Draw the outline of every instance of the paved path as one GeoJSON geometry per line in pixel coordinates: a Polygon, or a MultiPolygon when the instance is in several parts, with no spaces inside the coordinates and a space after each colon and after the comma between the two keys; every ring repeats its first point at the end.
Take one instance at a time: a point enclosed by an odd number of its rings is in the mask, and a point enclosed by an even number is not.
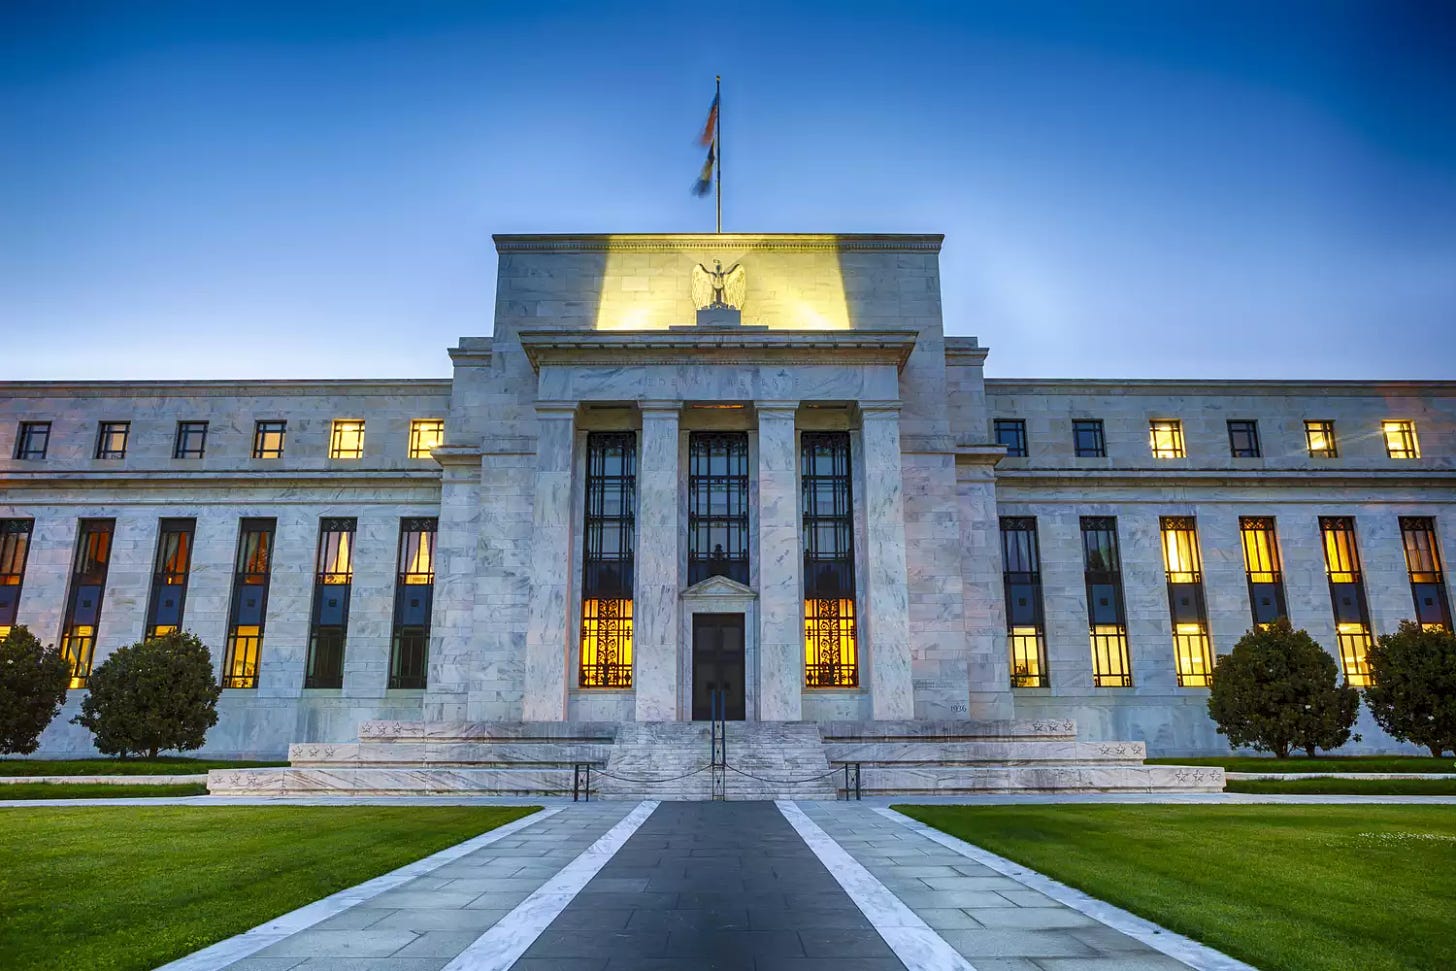
{"type": "Polygon", "coordinates": [[[1188,961],[1179,960],[1086,914],[1101,908],[1063,903],[988,865],[974,850],[879,807],[849,803],[599,803],[559,806],[345,892],[169,965],[170,971],[342,971],[615,971],[623,968],[818,971],[885,971],[904,968],[967,971],[1165,971],[1182,968],[1231,969],[1240,965],[1175,936],[1129,931],[1188,961]]]}

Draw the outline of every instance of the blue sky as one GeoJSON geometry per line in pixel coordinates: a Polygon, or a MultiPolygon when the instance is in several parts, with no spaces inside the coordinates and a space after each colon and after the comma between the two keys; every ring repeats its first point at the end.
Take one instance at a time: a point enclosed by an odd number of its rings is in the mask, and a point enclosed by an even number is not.
{"type": "Polygon", "coordinates": [[[991,348],[992,376],[1456,378],[1456,3],[1269,2],[688,4],[534,3],[121,3],[9,0],[0,6],[0,378],[419,377],[448,374],[447,345],[491,329],[496,232],[711,231],[712,203],[689,195],[701,155],[693,141],[719,72],[724,78],[725,227],[729,230],[941,232],[946,331],[977,336],[991,348]]]}

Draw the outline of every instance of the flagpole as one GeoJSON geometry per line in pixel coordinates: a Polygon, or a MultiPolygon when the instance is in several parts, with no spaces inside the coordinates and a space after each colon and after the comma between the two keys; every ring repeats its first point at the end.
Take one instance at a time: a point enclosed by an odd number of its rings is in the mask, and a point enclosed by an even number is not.
{"type": "Polygon", "coordinates": [[[718,106],[717,111],[717,122],[714,128],[714,151],[716,170],[716,232],[722,234],[721,150],[720,137],[722,125],[721,98],[721,75],[715,75],[715,102],[718,106]]]}

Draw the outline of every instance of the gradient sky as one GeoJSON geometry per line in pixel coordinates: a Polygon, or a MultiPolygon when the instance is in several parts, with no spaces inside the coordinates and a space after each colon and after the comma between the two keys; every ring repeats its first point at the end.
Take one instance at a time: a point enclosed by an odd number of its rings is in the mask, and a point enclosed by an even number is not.
{"type": "Polygon", "coordinates": [[[725,228],[731,231],[942,232],[945,327],[991,346],[990,376],[1456,378],[1456,2],[1396,2],[836,3],[819,5],[551,3],[87,2],[0,2],[0,379],[446,376],[455,339],[491,330],[497,232],[711,231],[713,205],[688,193],[702,155],[694,140],[719,71],[724,79],[725,228]]]}

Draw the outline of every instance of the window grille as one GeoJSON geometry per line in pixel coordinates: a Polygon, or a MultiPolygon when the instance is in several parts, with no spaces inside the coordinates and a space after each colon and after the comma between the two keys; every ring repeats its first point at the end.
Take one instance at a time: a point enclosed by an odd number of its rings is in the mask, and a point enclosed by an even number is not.
{"type": "Polygon", "coordinates": [[[257,687],[270,580],[271,562],[276,524],[274,519],[246,518],[241,520],[228,624],[228,634],[223,670],[222,687],[251,689],[257,687]]]}
{"type": "Polygon", "coordinates": [[[1287,616],[1278,545],[1274,519],[1267,517],[1240,517],[1240,532],[1253,620],[1256,627],[1265,627],[1278,618],[1287,616]]]}
{"type": "Polygon", "coordinates": [[[389,682],[389,688],[425,688],[426,684],[438,521],[431,517],[402,518],[398,552],[394,620],[389,682]]]}
{"type": "Polygon", "coordinates": [[[633,682],[632,600],[634,575],[636,434],[632,432],[590,432],[587,441],[581,632],[579,659],[579,685],[584,688],[630,688],[633,682]]]}
{"type": "Polygon", "coordinates": [[[208,430],[208,421],[179,421],[177,427],[174,448],[174,459],[200,459],[204,457],[208,430]]]}
{"type": "Polygon", "coordinates": [[[692,432],[689,437],[688,502],[688,581],[691,585],[713,576],[724,576],[746,585],[749,581],[748,444],[746,432],[692,432]]]}
{"type": "Polygon", "coordinates": [[[1076,457],[1105,457],[1106,453],[1103,421],[1099,419],[1073,420],[1074,449],[1076,457]]]}
{"type": "Polygon", "coordinates": [[[1382,423],[1382,432],[1388,457],[1395,459],[1412,459],[1419,458],[1419,451],[1414,422],[1406,420],[1387,420],[1382,423]]]}
{"type": "Polygon", "coordinates": [[[1124,687],[1132,684],[1115,517],[1082,517],[1081,524],[1084,559],[1084,575],[1088,605],[1094,687],[1124,687]]]}
{"type": "Polygon", "coordinates": [[[1046,687],[1049,682],[1045,651],[1045,632],[1038,541],[1035,517],[1001,517],[1000,524],[1004,595],[1011,655],[1011,687],[1046,687]]]}
{"type": "Polygon", "coordinates": [[[95,458],[107,460],[119,460],[125,457],[129,433],[129,421],[107,421],[99,423],[95,458]]]}
{"type": "Polygon", "coordinates": [[[1231,456],[1237,458],[1261,457],[1261,448],[1257,420],[1229,420],[1227,424],[1231,456]]]}
{"type": "Polygon", "coordinates": [[[1153,458],[1181,458],[1186,457],[1181,420],[1151,420],[1150,425],[1150,445],[1153,458]]]}
{"type": "Polygon", "coordinates": [[[1028,453],[1025,421],[1021,419],[997,419],[994,423],[995,438],[997,443],[1006,447],[1008,457],[1026,457],[1028,453]]]}
{"type": "Polygon", "coordinates": [[[1192,517],[1161,517],[1160,523],[1175,654],[1175,667],[1178,684],[1184,687],[1205,687],[1210,686],[1213,662],[1208,626],[1195,521],[1192,517]]]}
{"type": "Polygon", "coordinates": [[[410,425],[408,456],[413,459],[430,458],[432,451],[443,443],[444,435],[444,421],[440,419],[413,419],[410,425]]]}
{"type": "Polygon", "coordinates": [[[801,439],[802,538],[804,551],[805,641],[805,678],[807,687],[858,687],[857,640],[850,443],[848,432],[804,432],[801,439]]]}
{"type": "Polygon", "coordinates": [[[16,622],[33,527],[33,519],[0,519],[0,639],[5,638],[16,622]]]}
{"type": "Polygon", "coordinates": [[[60,648],[71,667],[72,675],[70,684],[71,688],[84,688],[90,673],[112,549],[115,524],[112,519],[82,519],[80,523],[60,648]]]}
{"type": "Polygon", "coordinates": [[[255,432],[253,444],[252,457],[256,459],[279,459],[283,457],[286,437],[286,421],[278,420],[265,420],[255,422],[255,432]]]}
{"type": "Polygon", "coordinates": [[[335,419],[332,424],[329,458],[355,460],[362,458],[364,444],[365,420],[335,419]]]}
{"type": "Polygon", "coordinates": [[[149,600],[145,636],[150,638],[181,630],[184,613],[195,527],[195,519],[162,519],[159,524],[158,542],[149,600]]]}
{"type": "Polygon", "coordinates": [[[317,557],[312,619],[304,687],[309,688],[342,688],[344,658],[352,577],[353,554],[357,519],[344,517],[329,517],[321,520],[317,557]]]}
{"type": "Polygon", "coordinates": [[[1371,684],[1366,656],[1372,639],[1368,608],[1361,570],[1353,519],[1349,517],[1320,517],[1320,524],[1341,661],[1348,684],[1359,688],[1371,684]]]}
{"type": "Polygon", "coordinates": [[[1418,623],[1425,629],[1453,630],[1434,519],[1429,517],[1400,517],[1403,543],[1418,623]]]}
{"type": "Polygon", "coordinates": [[[26,421],[20,423],[17,434],[15,456],[19,460],[42,460],[46,458],[52,423],[48,421],[26,421]]]}
{"type": "Polygon", "coordinates": [[[1334,422],[1329,420],[1306,420],[1304,424],[1308,452],[1311,457],[1320,458],[1337,458],[1338,454],[1334,426],[1334,422]]]}

